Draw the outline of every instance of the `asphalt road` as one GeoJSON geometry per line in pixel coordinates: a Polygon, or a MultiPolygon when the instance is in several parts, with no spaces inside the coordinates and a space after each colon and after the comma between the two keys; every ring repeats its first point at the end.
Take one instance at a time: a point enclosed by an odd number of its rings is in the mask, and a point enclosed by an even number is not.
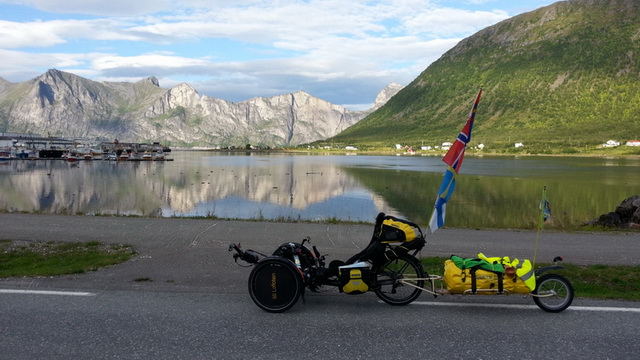
{"type": "Polygon", "coordinates": [[[529,298],[515,296],[471,298],[452,297],[435,300],[424,295],[411,305],[395,307],[380,303],[372,293],[350,296],[331,293],[306,295],[306,304],[299,303],[287,313],[275,314],[263,312],[253,305],[247,294],[188,293],[102,290],[87,296],[20,294],[0,294],[0,358],[17,360],[48,359],[372,359],[636,359],[640,349],[637,336],[640,332],[640,307],[628,308],[629,303],[580,301],[560,314],[546,313],[536,307],[529,298]],[[619,307],[606,310],[605,305],[619,307]]]}
{"type": "MultiPolygon", "coordinates": [[[[364,247],[370,239],[372,226],[360,225],[293,224],[237,221],[57,216],[16,214],[0,214],[0,239],[25,240],[96,241],[133,244],[140,256],[124,264],[86,274],[48,278],[0,279],[0,359],[298,359],[311,358],[338,359],[389,359],[472,358],[476,359],[593,358],[635,359],[640,351],[637,335],[640,331],[640,302],[576,300],[570,308],[559,314],[546,313],[535,306],[529,296],[432,297],[424,294],[414,303],[405,307],[394,307],[382,303],[371,293],[350,297],[333,290],[319,294],[309,294],[292,309],[282,315],[262,312],[251,302],[246,285],[250,269],[236,266],[227,250],[230,242],[241,242],[243,246],[269,254],[280,243],[300,240],[306,235],[330,259],[345,259],[364,247]]],[[[605,263],[638,265],[640,251],[638,234],[601,234],[544,232],[539,239],[538,258],[547,261],[556,255],[563,255],[569,262],[581,264],[605,263]]],[[[455,254],[473,256],[479,252],[531,259],[536,237],[535,232],[443,229],[429,236],[422,256],[455,254]]]]}

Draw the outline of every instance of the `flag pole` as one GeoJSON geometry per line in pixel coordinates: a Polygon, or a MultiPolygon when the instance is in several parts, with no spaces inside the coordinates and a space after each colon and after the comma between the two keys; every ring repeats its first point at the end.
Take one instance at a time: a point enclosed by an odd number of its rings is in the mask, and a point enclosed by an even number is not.
{"type": "Polygon", "coordinates": [[[539,206],[540,212],[538,219],[538,224],[535,242],[533,259],[532,266],[534,269],[536,263],[538,246],[540,234],[545,220],[545,213],[548,206],[546,195],[546,186],[544,186],[542,193],[542,198],[539,206]]]}

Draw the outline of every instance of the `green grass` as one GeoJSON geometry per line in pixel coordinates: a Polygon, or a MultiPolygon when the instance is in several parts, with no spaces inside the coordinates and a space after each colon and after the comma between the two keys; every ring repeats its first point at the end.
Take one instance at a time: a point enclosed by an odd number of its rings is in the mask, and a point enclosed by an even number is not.
{"type": "Polygon", "coordinates": [[[50,276],[73,274],[78,274],[121,263],[130,259],[136,254],[131,245],[103,244],[99,242],[74,243],[58,242],[36,242],[0,240],[0,278],[17,277],[50,276]]]}
{"type": "MultiPolygon", "coordinates": [[[[634,301],[640,301],[640,266],[604,265],[592,265],[586,266],[562,263],[565,269],[553,271],[567,278],[572,284],[576,297],[600,299],[620,299],[634,301]]],[[[443,263],[448,258],[438,257],[427,257],[421,259],[426,272],[432,275],[443,275],[443,263]]],[[[536,265],[536,269],[552,265],[548,264],[540,263],[536,265]]]]}

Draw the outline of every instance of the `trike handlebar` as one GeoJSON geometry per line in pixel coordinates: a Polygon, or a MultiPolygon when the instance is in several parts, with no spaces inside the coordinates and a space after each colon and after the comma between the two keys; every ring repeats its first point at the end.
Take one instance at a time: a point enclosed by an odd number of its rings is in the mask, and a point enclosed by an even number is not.
{"type": "Polygon", "coordinates": [[[229,244],[229,251],[233,251],[237,252],[233,254],[233,257],[236,262],[240,259],[250,264],[257,264],[260,258],[266,256],[250,249],[243,251],[240,244],[229,244]]]}

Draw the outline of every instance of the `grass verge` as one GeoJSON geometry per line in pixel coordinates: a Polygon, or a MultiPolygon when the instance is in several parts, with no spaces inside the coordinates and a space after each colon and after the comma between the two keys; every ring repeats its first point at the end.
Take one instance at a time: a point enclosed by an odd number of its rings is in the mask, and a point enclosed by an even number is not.
{"type": "Polygon", "coordinates": [[[15,277],[52,276],[83,273],[96,270],[100,268],[121,263],[133,257],[136,253],[130,245],[111,244],[103,244],[99,242],[74,243],[60,242],[40,242],[22,241],[0,240],[0,278],[15,277]]]}
{"type": "MultiPolygon", "coordinates": [[[[567,278],[572,284],[576,297],[600,299],[620,299],[634,301],[640,301],[640,266],[604,265],[593,265],[585,266],[563,263],[564,269],[550,272],[557,273],[567,278]]],[[[433,275],[443,275],[443,263],[448,258],[440,257],[427,257],[421,259],[426,272],[433,275]]],[[[535,268],[540,268],[552,265],[550,264],[538,263],[535,268]]]]}

